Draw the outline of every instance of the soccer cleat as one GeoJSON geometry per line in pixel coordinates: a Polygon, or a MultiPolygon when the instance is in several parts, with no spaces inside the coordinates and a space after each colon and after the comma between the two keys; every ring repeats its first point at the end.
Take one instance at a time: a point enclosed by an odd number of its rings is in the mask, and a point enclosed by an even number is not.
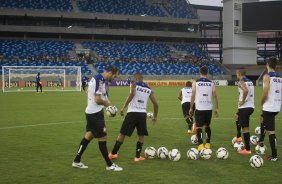
{"type": "Polygon", "coordinates": [[[247,155],[252,153],[251,150],[249,150],[243,149],[245,150],[240,150],[238,153],[240,154],[247,155]]]}
{"type": "Polygon", "coordinates": [[[109,153],[108,156],[110,160],[118,158],[118,154],[115,154],[109,153]]]}
{"type": "Polygon", "coordinates": [[[207,149],[210,149],[211,148],[211,144],[210,143],[206,143],[204,147],[207,149]]]}
{"type": "Polygon", "coordinates": [[[139,158],[135,157],[134,160],[134,162],[144,161],[145,159],[145,158],[140,156],[139,158]]]}
{"type": "Polygon", "coordinates": [[[276,157],[269,156],[265,158],[267,159],[265,160],[273,161],[274,161],[274,162],[278,160],[278,158],[276,157]]]}
{"type": "Polygon", "coordinates": [[[77,168],[83,169],[87,169],[89,167],[87,166],[81,162],[78,163],[74,162],[72,163],[72,167],[77,168]]]}
{"type": "Polygon", "coordinates": [[[236,138],[234,142],[240,143],[241,141],[242,143],[242,138],[240,137],[238,138],[236,138]]]}
{"type": "Polygon", "coordinates": [[[107,166],[106,169],[106,170],[111,171],[121,171],[124,169],[122,168],[117,165],[113,163],[111,166],[107,166]]]}
{"type": "Polygon", "coordinates": [[[198,151],[200,152],[203,148],[204,150],[204,146],[205,145],[201,144],[198,146],[198,151]]]}

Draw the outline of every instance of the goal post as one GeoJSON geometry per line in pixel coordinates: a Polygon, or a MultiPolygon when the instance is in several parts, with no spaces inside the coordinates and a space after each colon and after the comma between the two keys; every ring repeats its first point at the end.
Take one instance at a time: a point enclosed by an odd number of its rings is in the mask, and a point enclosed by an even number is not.
{"type": "Polygon", "coordinates": [[[19,92],[36,91],[36,75],[40,72],[41,84],[42,82],[43,91],[81,91],[81,66],[2,66],[2,92],[19,92]]]}

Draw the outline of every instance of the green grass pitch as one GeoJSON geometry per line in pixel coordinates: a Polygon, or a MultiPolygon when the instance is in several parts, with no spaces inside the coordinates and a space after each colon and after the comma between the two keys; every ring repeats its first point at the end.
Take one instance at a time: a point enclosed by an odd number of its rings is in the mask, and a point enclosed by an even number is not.
{"type": "MultiPolygon", "coordinates": [[[[217,87],[219,102],[219,118],[213,118],[211,126],[212,130],[212,145],[213,155],[210,160],[188,160],[186,154],[188,148],[195,147],[190,141],[190,137],[186,133],[186,124],[182,118],[180,101],[176,97],[180,89],[176,87],[153,87],[159,104],[159,120],[155,128],[148,120],[149,137],[145,138],[143,150],[148,146],[160,147],[165,145],[168,149],[177,148],[181,151],[181,159],[177,162],[155,159],[145,161],[141,163],[133,163],[135,153],[136,133],[130,138],[126,139],[119,152],[120,156],[115,162],[125,169],[121,172],[110,172],[105,170],[105,164],[100,154],[96,139],[90,143],[82,159],[90,168],[86,170],[74,169],[71,164],[85,130],[85,121],[84,112],[86,105],[86,94],[82,92],[48,92],[41,94],[31,93],[8,93],[0,94],[0,145],[1,149],[0,166],[0,183],[67,183],[96,183],[127,183],[131,184],[138,183],[234,183],[281,183],[282,164],[281,159],[276,162],[265,161],[263,167],[259,169],[251,168],[248,162],[250,156],[240,155],[234,151],[231,145],[231,141],[236,132],[233,117],[236,110],[238,96],[237,87],[217,87]],[[228,149],[230,154],[228,160],[217,160],[215,153],[218,147],[224,147],[228,149]]],[[[106,118],[108,137],[108,150],[112,149],[123,119],[120,115],[114,118],[106,118]]],[[[120,109],[130,90],[126,87],[111,87],[110,92],[110,101],[120,109]]],[[[251,118],[251,135],[254,134],[254,130],[259,124],[259,116],[260,112],[259,101],[262,91],[261,87],[256,87],[255,91],[256,107],[255,111],[251,118]]],[[[277,115],[276,132],[278,143],[282,140],[282,113],[277,115]]],[[[282,154],[282,147],[278,144],[278,154],[282,154]]],[[[268,138],[266,135],[266,144],[270,153],[268,138]]],[[[152,111],[152,106],[149,102],[148,111],[152,111]]],[[[254,153],[254,146],[250,147],[254,153]]]]}

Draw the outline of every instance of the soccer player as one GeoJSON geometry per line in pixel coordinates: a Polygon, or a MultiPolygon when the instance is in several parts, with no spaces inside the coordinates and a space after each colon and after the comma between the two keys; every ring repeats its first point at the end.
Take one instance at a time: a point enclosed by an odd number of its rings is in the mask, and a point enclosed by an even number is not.
{"type": "Polygon", "coordinates": [[[99,74],[92,78],[89,83],[88,94],[88,98],[87,96],[88,101],[87,106],[85,112],[87,122],[86,129],[86,133],[84,137],[81,141],[77,154],[72,164],[73,168],[80,168],[84,169],[89,167],[81,162],[81,157],[90,141],[94,138],[98,139],[99,148],[102,155],[107,165],[106,170],[119,171],[123,170],[122,168],[112,162],[108,157],[108,152],[106,144],[107,142],[107,135],[105,122],[104,117],[103,107],[109,106],[110,102],[108,99],[106,92],[105,83],[106,80],[109,80],[117,76],[119,70],[115,66],[111,66],[101,74],[99,74]]]}
{"type": "Polygon", "coordinates": [[[236,71],[236,73],[238,81],[239,101],[238,102],[238,123],[240,128],[241,126],[245,144],[245,149],[244,149],[238,152],[241,154],[251,154],[250,145],[250,140],[249,123],[251,114],[254,112],[254,87],[253,82],[246,77],[246,71],[241,69],[240,69],[236,71]]]}
{"type": "Polygon", "coordinates": [[[38,74],[36,76],[36,90],[38,94],[38,89],[39,87],[42,94],[42,85],[40,76],[40,72],[38,72],[38,74]]]}
{"type": "MultiPolygon", "coordinates": [[[[193,133],[192,130],[193,123],[193,119],[189,114],[190,104],[192,92],[192,82],[187,80],[186,85],[184,88],[182,88],[178,95],[178,99],[181,100],[183,116],[184,116],[185,120],[188,125],[188,129],[187,133],[189,134],[193,133]]],[[[195,111],[195,104],[193,108],[195,111]]]]}
{"type": "Polygon", "coordinates": [[[279,75],[279,74],[275,72],[275,70],[277,63],[277,59],[273,58],[268,59],[268,60],[266,65],[268,73],[264,75],[263,80],[263,92],[261,100],[261,104],[263,116],[263,122],[261,128],[261,133],[259,141],[259,145],[263,147],[264,136],[265,138],[266,130],[269,134],[269,140],[272,152],[272,155],[268,157],[268,160],[273,161],[277,161],[277,144],[275,132],[275,116],[280,112],[281,106],[281,95],[282,79],[279,75]]]}
{"type": "Polygon", "coordinates": [[[199,79],[195,82],[193,82],[192,87],[192,93],[189,113],[192,118],[194,112],[193,108],[194,102],[196,108],[195,112],[196,130],[196,134],[199,142],[198,149],[200,152],[203,148],[207,148],[210,149],[211,145],[210,146],[211,132],[210,123],[211,123],[213,103],[214,101],[215,107],[214,111],[216,118],[218,115],[218,101],[215,87],[214,86],[212,81],[211,81],[207,78],[208,72],[208,67],[204,66],[200,68],[200,79],[199,79]],[[206,138],[206,143],[204,146],[203,141],[203,135],[202,131],[203,127],[205,128],[206,138]]]}
{"type": "Polygon", "coordinates": [[[83,76],[82,79],[82,88],[85,92],[89,79],[87,76],[83,76]]]}
{"type": "Polygon", "coordinates": [[[152,121],[154,125],[157,121],[158,109],[158,104],[156,100],[155,96],[153,92],[143,81],[143,76],[140,74],[134,74],[134,81],[130,85],[130,93],[125,102],[125,103],[121,109],[121,114],[123,117],[124,111],[128,106],[127,113],[120,130],[120,133],[117,138],[116,142],[112,151],[109,155],[109,159],[114,159],[118,157],[118,152],[125,139],[125,136],[131,136],[135,128],[137,129],[138,139],[136,146],[136,154],[134,160],[136,162],[145,160],[145,158],[140,155],[142,150],[142,146],[144,142],[144,136],[148,136],[147,126],[146,121],[146,112],[148,97],[151,101],[154,107],[154,111],[152,121]]]}

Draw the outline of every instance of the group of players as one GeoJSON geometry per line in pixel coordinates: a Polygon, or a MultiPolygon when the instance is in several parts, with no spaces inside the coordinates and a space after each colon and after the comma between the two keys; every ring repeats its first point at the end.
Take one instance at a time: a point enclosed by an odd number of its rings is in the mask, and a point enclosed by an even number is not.
{"type": "MultiPolygon", "coordinates": [[[[104,116],[103,108],[109,106],[110,102],[108,96],[106,85],[107,81],[117,78],[118,70],[115,66],[110,66],[106,71],[93,77],[88,84],[88,96],[87,94],[88,103],[85,112],[87,122],[85,134],[79,145],[79,148],[72,164],[73,168],[89,168],[85,164],[81,162],[81,157],[90,141],[94,138],[98,138],[99,149],[107,165],[105,170],[118,171],[123,171],[121,167],[113,163],[112,160],[118,158],[118,152],[126,136],[131,136],[135,128],[137,129],[138,139],[136,146],[136,154],[134,159],[135,163],[146,159],[140,155],[144,139],[148,134],[146,122],[146,110],[148,98],[153,103],[154,109],[152,121],[155,125],[158,115],[158,104],[152,90],[143,82],[143,78],[141,74],[135,74],[130,84],[130,93],[121,109],[121,116],[127,108],[127,112],[113,149],[109,154],[107,147],[107,134],[104,116]]],[[[215,116],[218,116],[218,101],[215,87],[212,81],[207,78],[208,72],[208,68],[204,66],[200,68],[200,78],[192,83],[188,81],[185,86],[180,92],[177,98],[181,100],[184,118],[188,124],[188,133],[192,133],[193,117],[195,112],[196,134],[199,142],[198,149],[199,151],[205,148],[211,148],[211,130],[210,126],[213,106],[215,116]],[[203,141],[203,129],[205,133],[205,145],[203,141]]],[[[261,133],[258,145],[262,146],[266,132],[269,132],[269,138],[272,154],[267,160],[277,161],[277,145],[275,133],[275,117],[280,110],[281,104],[281,96],[282,80],[275,71],[277,60],[274,58],[270,58],[266,65],[268,73],[263,76],[263,94],[261,100],[262,119],[261,124],[261,133]]],[[[238,86],[239,93],[238,110],[236,117],[237,137],[236,141],[242,141],[241,134],[243,134],[246,149],[239,152],[241,154],[251,154],[250,145],[249,120],[251,115],[254,111],[254,85],[246,76],[245,70],[237,70],[238,86]]]]}

